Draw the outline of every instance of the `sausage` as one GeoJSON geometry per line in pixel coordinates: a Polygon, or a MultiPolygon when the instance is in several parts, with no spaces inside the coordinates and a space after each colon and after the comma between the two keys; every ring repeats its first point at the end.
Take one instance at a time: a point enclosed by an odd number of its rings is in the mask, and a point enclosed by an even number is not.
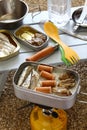
{"type": "Polygon", "coordinates": [[[54,75],[50,73],[45,71],[41,71],[40,76],[42,76],[42,77],[50,80],[54,80],[55,79],[54,75]]]}
{"type": "Polygon", "coordinates": [[[44,65],[38,65],[38,69],[37,67],[38,71],[42,71],[43,70],[51,73],[53,69],[53,67],[44,65]]]}
{"type": "Polygon", "coordinates": [[[49,55],[54,52],[55,48],[51,46],[50,46],[48,47],[47,47],[44,49],[38,52],[32,56],[27,58],[26,57],[26,61],[37,61],[43,58],[48,56],[49,55]]]}
{"type": "Polygon", "coordinates": [[[47,86],[55,87],[56,85],[56,81],[54,80],[43,80],[45,81],[41,81],[41,85],[42,87],[47,86]]]}
{"type": "Polygon", "coordinates": [[[50,86],[48,87],[36,87],[36,91],[46,93],[51,93],[51,87],[50,86]]]}

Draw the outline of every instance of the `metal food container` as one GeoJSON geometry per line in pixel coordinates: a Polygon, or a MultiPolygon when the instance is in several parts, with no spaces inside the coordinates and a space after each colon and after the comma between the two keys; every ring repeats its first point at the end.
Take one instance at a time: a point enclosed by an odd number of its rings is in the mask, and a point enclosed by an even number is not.
{"type": "MultiPolygon", "coordinates": [[[[82,12],[83,8],[82,7],[77,9],[72,13],[72,20],[76,23],[74,24],[78,23],[78,20],[82,12]]],[[[83,22],[79,24],[81,25],[80,26],[84,28],[87,27],[87,17],[85,17],[83,22]]]]}
{"type": "Polygon", "coordinates": [[[18,54],[20,49],[19,43],[18,42],[15,38],[9,31],[5,30],[0,30],[0,61],[2,61],[10,58],[18,54]]]}
{"type": "Polygon", "coordinates": [[[23,25],[17,29],[16,30],[14,33],[15,37],[22,43],[28,47],[32,49],[37,51],[42,49],[46,47],[48,44],[48,39],[47,35],[46,35],[43,33],[33,28],[28,25],[23,25]]]}
{"type": "Polygon", "coordinates": [[[27,14],[28,14],[29,8],[26,2],[25,2],[21,0],[1,0],[0,3],[0,29],[12,29],[12,30],[17,28],[24,23],[23,22],[23,21],[27,14]]]}
{"type": "MultiPolygon", "coordinates": [[[[14,89],[15,94],[18,98],[29,101],[33,103],[42,105],[47,106],[48,106],[56,108],[68,109],[72,107],[74,105],[76,98],[77,95],[80,89],[79,85],[80,81],[78,73],[68,69],[64,69],[60,67],[57,67],[43,64],[32,62],[24,62],[24,63],[20,65],[20,66],[16,72],[13,79],[14,89]],[[57,75],[55,76],[59,76],[61,77],[60,75],[62,74],[69,73],[74,76],[75,82],[74,87],[70,88],[70,90],[72,94],[68,95],[69,96],[65,95],[58,95],[52,92],[53,93],[45,93],[36,91],[34,87],[33,89],[29,87],[29,88],[23,86],[23,83],[22,85],[18,85],[21,84],[17,82],[25,80],[24,79],[23,73],[25,73],[24,71],[26,67],[29,67],[29,69],[33,68],[35,71],[35,73],[38,73],[38,70],[37,69],[39,65],[48,66],[53,68],[53,70],[52,74],[57,75]]],[[[59,82],[59,77],[57,80],[58,84],[59,82]]],[[[29,76],[31,72],[30,70],[29,75],[26,76],[29,76]]],[[[33,83],[35,83],[34,80],[33,83]]],[[[34,85],[37,86],[37,84],[34,85]]],[[[31,77],[33,77],[32,75],[31,77]]]]}

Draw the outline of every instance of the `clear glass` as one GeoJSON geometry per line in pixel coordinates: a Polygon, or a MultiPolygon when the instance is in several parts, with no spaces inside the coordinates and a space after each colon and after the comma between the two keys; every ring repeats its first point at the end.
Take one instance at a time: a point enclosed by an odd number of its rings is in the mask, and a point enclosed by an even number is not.
{"type": "Polygon", "coordinates": [[[65,25],[69,22],[71,14],[71,0],[48,0],[48,14],[49,20],[53,22],[56,26],[61,27],[65,25]]]}

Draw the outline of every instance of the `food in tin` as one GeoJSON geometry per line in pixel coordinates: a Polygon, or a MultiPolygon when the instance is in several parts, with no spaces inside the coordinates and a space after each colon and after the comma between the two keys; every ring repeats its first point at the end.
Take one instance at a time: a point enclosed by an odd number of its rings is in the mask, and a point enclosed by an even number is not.
{"type": "Polygon", "coordinates": [[[49,93],[49,94],[53,92],[51,91],[51,89],[52,91],[51,86],[47,87],[37,87],[34,89],[38,92],[49,93]]]}
{"type": "Polygon", "coordinates": [[[19,52],[20,47],[18,42],[12,34],[13,33],[8,32],[10,31],[4,30],[0,30],[0,61],[2,61],[10,58],[18,54],[19,52]]]}
{"type": "Polygon", "coordinates": [[[43,70],[51,73],[53,71],[53,67],[44,65],[38,65],[38,68],[37,66],[38,71],[42,71],[43,70]]]}
{"type": "Polygon", "coordinates": [[[4,33],[0,33],[0,57],[2,57],[12,54],[10,53],[14,53],[12,52],[17,48],[12,44],[10,42],[8,36],[7,37],[4,33]]]}
{"type": "Polygon", "coordinates": [[[27,42],[32,45],[37,46],[39,46],[43,44],[46,40],[46,39],[45,35],[38,33],[36,33],[34,34],[27,31],[24,32],[24,33],[19,36],[19,38],[20,38],[26,42],[27,42]]]}
{"type": "Polygon", "coordinates": [[[31,27],[27,26],[23,25],[25,26],[22,26],[18,29],[15,31],[15,36],[22,41],[28,45],[32,46],[33,47],[39,47],[43,45],[43,43],[44,45],[47,40],[47,36],[44,34],[31,27]]]}
{"type": "Polygon", "coordinates": [[[59,76],[60,82],[58,83],[58,87],[64,87],[69,89],[70,88],[74,87],[75,85],[75,80],[74,75],[73,75],[69,73],[64,73],[66,74],[63,74],[59,76]]]}
{"type": "Polygon", "coordinates": [[[35,88],[37,84],[39,79],[39,75],[37,71],[35,71],[33,67],[29,67],[29,66],[25,68],[24,69],[21,75],[20,76],[19,80],[18,81],[18,85],[23,87],[26,88],[30,88],[34,89],[35,88]]]}
{"type": "Polygon", "coordinates": [[[53,94],[61,96],[67,96],[72,95],[72,89],[76,86],[76,82],[75,75],[70,72],[65,71],[63,72],[58,72],[57,68],[47,65],[46,66],[44,65],[39,65],[35,66],[29,66],[25,67],[19,77],[17,85],[20,87],[26,88],[27,89],[31,89],[35,91],[40,92],[51,94],[53,94]],[[45,72],[43,77],[42,73],[45,72]]]}

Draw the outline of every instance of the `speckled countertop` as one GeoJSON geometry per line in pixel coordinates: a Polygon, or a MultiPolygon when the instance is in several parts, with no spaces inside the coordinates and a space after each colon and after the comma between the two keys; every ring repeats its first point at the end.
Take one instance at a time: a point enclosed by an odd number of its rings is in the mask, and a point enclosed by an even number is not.
{"type": "MultiPolygon", "coordinates": [[[[26,101],[21,100],[17,98],[14,94],[13,85],[13,76],[15,72],[15,70],[11,70],[8,75],[7,80],[5,84],[3,92],[1,97],[0,98],[0,130],[30,130],[30,126],[29,119],[31,108],[29,107],[24,108],[24,109],[19,110],[17,109],[29,103],[26,101]]],[[[81,87],[80,93],[77,95],[77,99],[76,102],[72,108],[66,111],[68,116],[68,126],[67,130],[87,130],[87,103],[81,103],[80,101],[85,101],[87,102],[87,95],[82,95],[81,92],[87,93],[87,61],[82,61],[84,62],[79,62],[79,63],[75,65],[70,67],[71,69],[75,70],[79,73],[81,81],[80,85],[81,87]]],[[[29,5],[31,4],[35,6],[36,1],[38,1],[39,0],[33,1],[35,0],[26,0],[26,3],[27,1],[29,5]]],[[[75,0],[73,0],[74,5],[78,5],[78,3],[82,4],[83,2],[82,0],[78,0],[78,2],[75,0]]],[[[67,67],[63,65],[62,66],[63,67],[67,67]]],[[[44,2],[45,1],[46,3],[46,0],[42,1],[44,2]]],[[[42,2],[41,0],[39,1],[42,2]]],[[[57,65],[60,66],[61,66],[61,65],[57,65]]],[[[45,9],[44,7],[43,9],[45,9]]]]}
{"type": "MultiPolygon", "coordinates": [[[[21,100],[17,98],[14,94],[13,85],[13,76],[15,72],[14,70],[11,70],[9,73],[7,80],[4,87],[3,93],[0,99],[0,130],[30,130],[29,116],[30,116],[31,107],[27,107],[23,109],[19,110],[16,110],[19,108],[29,103],[26,101],[21,100]]],[[[85,62],[81,62],[76,65],[69,67],[74,70],[75,70],[79,73],[81,81],[80,85],[81,87],[80,93],[77,95],[77,99],[76,102],[73,107],[66,111],[68,116],[68,129],[66,130],[87,130],[87,95],[83,95],[82,96],[81,92],[85,92],[87,94],[87,61],[83,61],[85,62]],[[84,101],[86,101],[86,103],[81,103],[82,99],[84,101]]],[[[63,65],[62,65],[62,67],[67,67],[63,65]]],[[[61,66],[60,64],[59,66],[61,66]]]]}

